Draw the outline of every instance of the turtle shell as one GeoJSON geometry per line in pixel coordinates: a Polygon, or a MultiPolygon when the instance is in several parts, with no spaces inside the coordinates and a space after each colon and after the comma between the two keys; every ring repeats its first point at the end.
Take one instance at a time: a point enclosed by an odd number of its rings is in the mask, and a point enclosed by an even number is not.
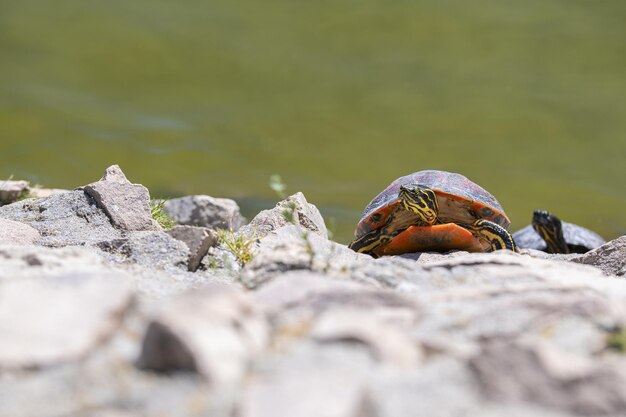
{"type": "MultiPolygon", "coordinates": [[[[563,234],[565,240],[571,253],[585,253],[602,245],[607,242],[601,236],[594,232],[581,226],[563,221],[561,221],[563,234]]],[[[520,248],[528,248],[543,251],[547,251],[547,246],[545,242],[533,228],[531,224],[513,234],[513,239],[520,248]]]]}
{"type": "Polygon", "coordinates": [[[401,210],[398,194],[402,185],[416,184],[430,188],[436,193],[439,209],[438,220],[443,223],[472,224],[478,219],[485,219],[495,222],[506,229],[511,223],[502,207],[493,195],[461,174],[435,170],[424,170],[398,178],[372,200],[365,209],[360,219],[355,232],[355,238],[359,237],[386,224],[389,216],[397,210],[401,210]]]}

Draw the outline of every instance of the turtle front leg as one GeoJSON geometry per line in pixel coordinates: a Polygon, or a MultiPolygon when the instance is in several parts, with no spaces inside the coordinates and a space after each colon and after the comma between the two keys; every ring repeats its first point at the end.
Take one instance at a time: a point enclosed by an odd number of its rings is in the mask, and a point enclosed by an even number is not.
{"type": "Polygon", "coordinates": [[[374,253],[377,249],[391,242],[394,237],[399,234],[402,230],[391,229],[388,225],[379,229],[373,230],[354,240],[347,246],[356,252],[368,254],[376,258],[379,256],[374,253]]]}
{"type": "Polygon", "coordinates": [[[508,249],[515,252],[518,252],[517,247],[511,235],[506,229],[494,222],[482,219],[481,218],[468,227],[471,230],[479,237],[486,240],[490,243],[491,249],[493,251],[501,249],[508,249]]]}

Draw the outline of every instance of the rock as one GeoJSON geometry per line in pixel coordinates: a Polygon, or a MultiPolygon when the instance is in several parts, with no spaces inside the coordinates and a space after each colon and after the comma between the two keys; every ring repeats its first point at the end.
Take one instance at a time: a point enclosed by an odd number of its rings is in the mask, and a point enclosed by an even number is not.
{"type": "Polygon", "coordinates": [[[93,200],[82,191],[76,190],[41,199],[29,199],[0,207],[0,217],[20,222],[25,223],[38,230],[42,237],[37,243],[46,246],[92,245],[102,241],[112,240],[121,237],[120,231],[114,228],[105,213],[98,208],[93,200]]]}
{"type": "Polygon", "coordinates": [[[32,198],[42,198],[51,197],[49,196],[65,193],[69,191],[70,190],[62,189],[56,189],[44,188],[34,187],[32,188],[31,188],[28,195],[32,198]]]}
{"type": "Polygon", "coordinates": [[[243,417],[375,417],[368,410],[366,381],[372,369],[371,359],[364,351],[355,346],[320,346],[301,344],[287,354],[271,358],[263,363],[260,374],[251,383],[245,391],[236,416],[243,417]]]}
{"type": "Polygon", "coordinates": [[[400,294],[373,286],[330,277],[322,274],[305,271],[293,271],[278,276],[271,282],[262,287],[253,293],[256,303],[264,309],[274,323],[279,324],[282,317],[289,320],[309,321],[323,313],[335,309],[341,310],[348,309],[360,311],[367,311],[381,319],[386,319],[404,325],[415,322],[419,309],[415,301],[400,294]]]}
{"type": "Polygon", "coordinates": [[[328,240],[299,226],[289,225],[280,228],[273,231],[260,241],[254,251],[254,255],[251,261],[243,268],[241,276],[242,282],[250,288],[254,288],[268,281],[278,274],[293,270],[309,270],[325,272],[332,270],[334,271],[358,263],[357,259],[372,258],[367,255],[358,254],[344,246],[328,240]]]}
{"type": "Polygon", "coordinates": [[[597,267],[603,271],[607,275],[623,276],[626,275],[626,236],[621,236],[595,249],[573,259],[571,260],[574,262],[590,265],[597,267]]]}
{"type": "Polygon", "coordinates": [[[80,359],[106,340],[115,331],[132,300],[132,293],[125,283],[125,277],[117,273],[102,271],[98,273],[85,274],[77,273],[62,273],[46,276],[46,279],[26,279],[5,281],[0,284],[0,335],[0,369],[33,368],[40,368],[80,359]]]}
{"type": "Polygon", "coordinates": [[[159,371],[191,370],[200,374],[216,386],[225,385],[229,386],[240,381],[250,364],[264,349],[268,341],[268,328],[264,317],[257,312],[248,296],[241,291],[234,288],[216,284],[181,296],[162,309],[149,325],[143,342],[138,364],[141,368],[159,371]]]}
{"type": "Polygon", "coordinates": [[[202,270],[211,273],[214,271],[225,271],[234,277],[238,277],[241,269],[241,266],[237,258],[233,252],[229,250],[223,245],[219,245],[214,247],[210,247],[205,257],[201,259],[200,268],[202,270]]]}
{"type": "Polygon", "coordinates": [[[185,243],[188,247],[190,251],[188,263],[188,269],[193,272],[197,270],[203,257],[208,253],[209,248],[217,245],[218,239],[214,232],[207,228],[192,226],[183,226],[179,225],[165,232],[170,236],[185,243]]]}
{"type": "Polygon", "coordinates": [[[593,363],[589,360],[568,354],[542,342],[511,343],[503,342],[494,342],[485,346],[480,353],[470,363],[484,395],[490,400],[515,403],[529,402],[586,416],[605,415],[619,415],[626,410],[626,359],[621,358],[593,363]]]}
{"type": "Polygon", "coordinates": [[[28,225],[20,222],[0,218],[0,244],[14,244],[25,245],[32,244],[41,237],[40,233],[35,229],[28,225]]]}
{"type": "Polygon", "coordinates": [[[245,223],[245,219],[240,213],[240,209],[238,205],[234,200],[222,198],[216,198],[205,195],[193,195],[167,200],[164,205],[164,209],[175,220],[177,224],[194,226],[207,227],[215,229],[220,229],[236,231],[245,223]]]}
{"type": "Polygon", "coordinates": [[[293,224],[299,225],[304,229],[312,232],[327,240],[328,233],[322,216],[317,208],[313,205],[309,204],[302,193],[298,192],[277,204],[273,209],[260,212],[249,224],[243,227],[239,232],[259,239],[282,227],[292,224],[287,218],[293,217],[293,224]]]}
{"type": "Polygon", "coordinates": [[[322,314],[316,321],[311,330],[311,337],[318,342],[327,343],[357,343],[366,346],[374,358],[380,362],[400,367],[412,367],[419,363],[421,356],[421,351],[416,343],[411,340],[406,331],[389,320],[370,310],[364,310],[345,308],[337,308],[322,314]]]}
{"type": "Polygon", "coordinates": [[[187,245],[183,242],[172,237],[164,232],[152,231],[130,232],[127,237],[104,242],[100,242],[97,246],[102,250],[113,255],[112,261],[119,263],[132,263],[156,269],[181,268],[187,270],[190,251],[187,245]]]}
{"type": "Polygon", "coordinates": [[[300,337],[308,333],[312,339],[322,343],[356,343],[366,347],[375,359],[385,363],[401,366],[412,366],[420,360],[420,351],[417,344],[407,337],[408,329],[415,324],[419,309],[414,301],[387,290],[343,280],[333,279],[325,275],[302,271],[295,271],[280,275],[255,293],[255,299],[258,305],[262,306],[274,327],[275,339],[274,344],[290,343],[294,335],[300,337]]]}
{"type": "Polygon", "coordinates": [[[0,205],[5,204],[9,204],[15,202],[19,198],[29,192],[29,183],[26,181],[1,180],[0,183],[0,205]]]}
{"type": "Polygon", "coordinates": [[[133,184],[128,181],[118,165],[112,165],[106,169],[104,176],[97,182],[82,187],[86,194],[93,198],[109,217],[113,225],[123,230],[133,231],[160,230],[160,226],[151,218],[150,197],[147,188],[140,184],[133,184]]]}
{"type": "Polygon", "coordinates": [[[99,274],[102,270],[106,270],[107,266],[97,250],[80,247],[56,248],[49,248],[33,246],[20,246],[0,245],[0,284],[4,281],[36,278],[45,279],[50,275],[56,275],[65,273],[74,274],[99,274]]]}

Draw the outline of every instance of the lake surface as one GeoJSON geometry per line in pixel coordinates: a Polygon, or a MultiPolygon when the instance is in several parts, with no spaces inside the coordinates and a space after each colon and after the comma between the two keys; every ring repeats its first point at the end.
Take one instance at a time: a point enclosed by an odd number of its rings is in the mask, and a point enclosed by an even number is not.
{"type": "Polygon", "coordinates": [[[364,206],[396,177],[427,168],[461,172],[494,194],[505,208],[515,231],[529,222],[534,208],[548,209],[565,220],[592,228],[608,239],[626,233],[626,1],[618,0],[441,1],[241,1],[89,0],[81,1],[5,0],[0,2],[0,178],[27,179],[50,187],[71,188],[99,179],[107,165],[118,163],[132,182],[144,183],[155,197],[203,194],[237,199],[248,217],[275,204],[277,197],[267,184],[272,174],[280,174],[291,192],[300,191],[322,211],[337,240],[347,243],[364,206]]]}

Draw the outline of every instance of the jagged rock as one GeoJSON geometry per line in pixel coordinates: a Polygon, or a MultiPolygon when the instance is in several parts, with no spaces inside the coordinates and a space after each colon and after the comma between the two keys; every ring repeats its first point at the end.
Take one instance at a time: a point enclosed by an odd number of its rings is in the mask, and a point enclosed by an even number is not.
{"type": "Polygon", "coordinates": [[[93,198],[109,217],[113,225],[121,229],[131,231],[160,230],[160,226],[151,218],[150,197],[147,188],[140,184],[132,184],[127,179],[118,165],[112,165],[106,169],[104,176],[98,181],[82,187],[86,193],[93,198]]]}
{"type": "Polygon", "coordinates": [[[293,216],[293,223],[326,239],[328,238],[328,232],[324,220],[319,211],[314,205],[309,204],[302,193],[298,192],[284,200],[279,202],[273,209],[261,211],[249,224],[241,228],[239,232],[259,239],[264,237],[273,231],[291,224],[288,218],[293,216]]]}
{"type": "Polygon", "coordinates": [[[258,313],[249,297],[240,290],[230,287],[216,284],[181,296],[162,309],[149,325],[144,339],[138,364],[141,368],[162,371],[190,370],[198,373],[217,386],[224,384],[229,386],[240,381],[251,362],[262,352],[268,341],[268,326],[263,316],[258,313]]]}
{"type": "Polygon", "coordinates": [[[276,229],[260,240],[254,251],[254,255],[251,261],[243,268],[241,276],[242,282],[249,287],[253,288],[266,282],[278,274],[293,270],[333,271],[356,264],[358,258],[372,260],[369,256],[356,253],[344,246],[331,241],[298,226],[290,225],[276,229]]]}
{"type": "Polygon", "coordinates": [[[367,379],[372,370],[373,365],[370,356],[357,346],[323,346],[303,344],[284,355],[263,362],[260,374],[252,382],[245,391],[237,415],[243,417],[375,417],[369,414],[367,396],[367,379]]]}
{"type": "Polygon", "coordinates": [[[115,272],[101,271],[97,273],[68,273],[48,274],[44,280],[36,278],[4,281],[0,285],[1,302],[0,309],[0,369],[33,368],[40,368],[80,359],[108,338],[115,330],[119,324],[132,299],[132,292],[125,283],[125,277],[115,272]]]}
{"type": "Polygon", "coordinates": [[[29,191],[29,183],[26,181],[1,180],[0,183],[0,205],[5,204],[9,204],[14,202],[20,197],[27,194],[29,191]]]}
{"type": "Polygon", "coordinates": [[[6,219],[0,218],[0,244],[13,244],[26,245],[31,244],[38,240],[41,236],[38,231],[27,224],[6,219]]]}
{"type": "Polygon", "coordinates": [[[626,236],[621,236],[595,249],[573,259],[572,261],[597,267],[603,271],[606,275],[622,276],[626,275],[626,236]]]}
{"type": "Polygon", "coordinates": [[[120,263],[126,263],[128,262],[156,269],[179,268],[187,270],[187,266],[190,252],[189,247],[183,242],[172,237],[165,232],[153,231],[142,231],[140,232],[132,232],[127,237],[99,243],[98,247],[102,250],[115,256],[112,261],[120,263]]]}
{"type": "Polygon", "coordinates": [[[216,229],[233,230],[238,230],[245,222],[245,218],[241,215],[239,206],[234,200],[222,198],[216,198],[205,195],[193,195],[167,200],[164,205],[164,209],[174,219],[177,224],[205,227],[216,229]]]}
{"type": "Polygon", "coordinates": [[[238,277],[241,270],[241,266],[237,258],[234,253],[226,248],[222,245],[210,247],[205,257],[201,259],[200,269],[209,273],[216,271],[225,272],[234,277],[238,277]]]}
{"type": "Polygon", "coordinates": [[[622,358],[595,362],[568,354],[542,342],[532,342],[520,343],[495,342],[486,345],[470,363],[484,395],[491,400],[514,403],[529,402],[561,410],[566,410],[582,416],[619,415],[626,410],[626,359],[622,358]]]}
{"type": "Polygon", "coordinates": [[[95,201],[88,196],[83,191],[77,190],[41,199],[29,199],[0,207],[0,217],[28,224],[39,231],[42,236],[37,243],[41,245],[48,246],[90,245],[98,242],[121,238],[120,231],[114,228],[105,213],[96,206],[95,201]]]}
{"type": "Polygon", "coordinates": [[[202,259],[208,252],[209,248],[217,245],[218,239],[214,232],[207,228],[194,226],[188,226],[178,225],[165,232],[172,237],[185,243],[188,247],[190,251],[188,263],[188,267],[189,271],[196,271],[202,259]]]}

